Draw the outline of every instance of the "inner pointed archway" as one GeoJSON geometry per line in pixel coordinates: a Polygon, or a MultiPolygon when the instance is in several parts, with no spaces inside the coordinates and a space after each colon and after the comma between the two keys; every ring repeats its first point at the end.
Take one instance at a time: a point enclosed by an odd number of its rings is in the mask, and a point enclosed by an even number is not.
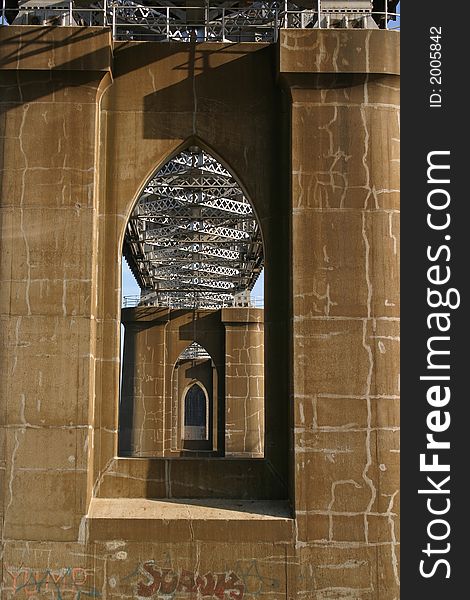
{"type": "Polygon", "coordinates": [[[201,384],[196,381],[189,387],[184,396],[184,439],[194,441],[206,440],[208,437],[207,414],[209,409],[208,404],[207,392],[205,393],[201,384]]]}

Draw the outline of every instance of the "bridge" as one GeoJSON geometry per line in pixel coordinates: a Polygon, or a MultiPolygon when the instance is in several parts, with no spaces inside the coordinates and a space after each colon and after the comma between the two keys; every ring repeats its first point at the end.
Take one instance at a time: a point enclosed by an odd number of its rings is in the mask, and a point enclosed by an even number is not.
{"type": "Polygon", "coordinates": [[[57,600],[77,597],[230,600],[305,600],[346,597],[361,600],[398,598],[399,508],[399,18],[396,1],[331,0],[288,2],[175,2],[3,0],[0,33],[0,309],[1,421],[2,595],[12,600],[34,596],[57,600]],[[139,296],[121,306],[122,264],[127,264],[140,289],[139,296]],[[264,275],[263,303],[251,296],[264,275]]]}
{"type": "Polygon", "coordinates": [[[228,0],[218,1],[197,0],[173,2],[166,0],[159,2],[150,0],[139,3],[132,0],[122,0],[94,2],[87,0],[21,0],[17,2],[3,0],[2,22],[21,25],[110,26],[115,40],[180,41],[199,41],[246,42],[250,41],[276,42],[280,28],[370,28],[399,29],[399,14],[395,12],[398,0],[389,1],[353,0],[306,0],[295,3],[287,0],[271,2],[262,1],[254,2],[228,0]]]}

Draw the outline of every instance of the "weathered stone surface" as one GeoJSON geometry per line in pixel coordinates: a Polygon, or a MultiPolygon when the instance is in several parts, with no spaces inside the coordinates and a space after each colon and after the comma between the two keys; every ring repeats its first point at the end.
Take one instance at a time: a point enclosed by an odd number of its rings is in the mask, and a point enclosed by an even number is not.
{"type": "Polygon", "coordinates": [[[399,497],[398,458],[398,279],[399,223],[398,34],[384,31],[282,31],[279,45],[116,43],[112,54],[108,29],[0,27],[0,134],[2,143],[0,189],[0,488],[2,495],[3,596],[9,600],[34,596],[56,599],[86,595],[106,599],[142,597],[182,600],[198,593],[212,599],[391,600],[398,598],[399,497]],[[167,312],[153,329],[166,328],[170,353],[162,369],[154,351],[161,344],[140,315],[140,369],[132,381],[132,390],[149,388],[136,415],[142,435],[139,451],[152,453],[168,444],[169,457],[117,458],[120,339],[120,265],[124,229],[145,181],[179,148],[194,141],[213,152],[239,179],[261,223],[266,261],[264,326],[256,314],[248,323],[222,317],[224,335],[204,337],[216,365],[225,363],[225,351],[217,351],[229,338],[232,351],[223,383],[234,425],[228,447],[247,423],[249,452],[256,454],[261,444],[259,398],[265,396],[265,459],[173,458],[171,445],[175,435],[171,404],[160,399],[172,389],[171,368],[190,340],[188,314],[169,319],[167,312]],[[126,499],[174,501],[176,514],[133,522],[130,516],[94,520],[89,510],[96,499],[118,503],[126,499]],[[222,497],[233,503],[220,518],[197,518],[187,507],[188,496],[223,513],[222,497]],[[249,501],[263,499],[259,520],[234,518],[249,501]],[[277,501],[290,502],[288,514],[272,512],[277,501]],[[249,359],[250,372],[243,385],[239,375],[249,359]],[[262,368],[263,325],[265,378],[262,368]]]}

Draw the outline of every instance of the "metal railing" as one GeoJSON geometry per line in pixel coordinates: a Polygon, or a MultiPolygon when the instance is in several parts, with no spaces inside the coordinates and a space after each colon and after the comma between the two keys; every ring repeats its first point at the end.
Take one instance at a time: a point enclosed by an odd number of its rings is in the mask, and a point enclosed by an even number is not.
{"type": "MultiPolygon", "coordinates": [[[[246,302],[242,303],[231,301],[226,302],[218,308],[225,307],[239,307],[264,308],[264,297],[260,296],[252,297],[246,302]]],[[[147,301],[142,302],[140,295],[127,295],[122,298],[122,308],[131,308],[139,306],[157,306],[157,304],[151,301],[145,302],[147,301]]],[[[171,301],[166,308],[182,308],[179,304],[172,305],[171,301]]]]}
{"type": "MultiPolygon", "coordinates": [[[[216,6],[145,6],[129,0],[114,2],[104,1],[101,6],[87,8],[75,7],[72,0],[51,4],[38,0],[21,6],[13,24],[61,26],[104,26],[112,28],[113,40],[191,41],[241,42],[245,41],[276,42],[280,28],[308,29],[315,28],[377,28],[393,30],[400,30],[400,17],[399,13],[349,10],[324,11],[320,9],[302,10],[288,2],[254,3],[250,6],[241,8],[231,8],[216,6]]],[[[14,14],[13,10],[6,7],[6,0],[2,0],[1,24],[8,24],[14,14]]]]}

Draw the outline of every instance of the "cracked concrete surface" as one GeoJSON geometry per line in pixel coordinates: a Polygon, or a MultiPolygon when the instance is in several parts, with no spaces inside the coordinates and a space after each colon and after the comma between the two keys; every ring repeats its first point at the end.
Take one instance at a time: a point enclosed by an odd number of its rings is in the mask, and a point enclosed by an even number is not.
{"type": "MultiPolygon", "coordinates": [[[[0,483],[3,495],[1,530],[2,598],[76,598],[86,595],[111,600],[139,597],[268,600],[397,600],[399,593],[399,409],[398,347],[399,343],[399,126],[398,33],[381,31],[282,31],[278,47],[263,44],[115,45],[112,57],[108,31],[53,27],[37,39],[32,28],[0,28],[2,160],[0,214],[0,448],[0,483]],[[232,347],[227,359],[227,447],[258,453],[263,441],[260,399],[266,396],[265,460],[245,461],[235,455],[229,461],[153,460],[155,448],[171,447],[176,425],[171,401],[156,410],[163,397],[171,398],[173,381],[150,348],[163,342],[146,330],[139,341],[152,393],[143,399],[134,446],[141,458],[116,458],[118,430],[120,258],[123,230],[143,183],[153,171],[195,134],[219,155],[242,181],[260,219],[267,254],[264,334],[261,322],[228,329],[232,347]],[[133,520],[114,512],[104,523],[90,509],[93,497],[123,509],[120,499],[136,500],[141,518],[133,520]],[[151,498],[170,499],[177,518],[150,518],[160,507],[151,498]],[[216,502],[231,487],[239,496],[216,502]],[[277,501],[286,503],[280,514],[272,509],[277,501]],[[239,518],[249,505],[253,518],[239,518]],[[266,378],[261,368],[265,342],[266,378]]],[[[167,328],[176,359],[187,343],[171,323],[167,328]]],[[[226,360],[213,350],[214,363],[226,360]]]]}

